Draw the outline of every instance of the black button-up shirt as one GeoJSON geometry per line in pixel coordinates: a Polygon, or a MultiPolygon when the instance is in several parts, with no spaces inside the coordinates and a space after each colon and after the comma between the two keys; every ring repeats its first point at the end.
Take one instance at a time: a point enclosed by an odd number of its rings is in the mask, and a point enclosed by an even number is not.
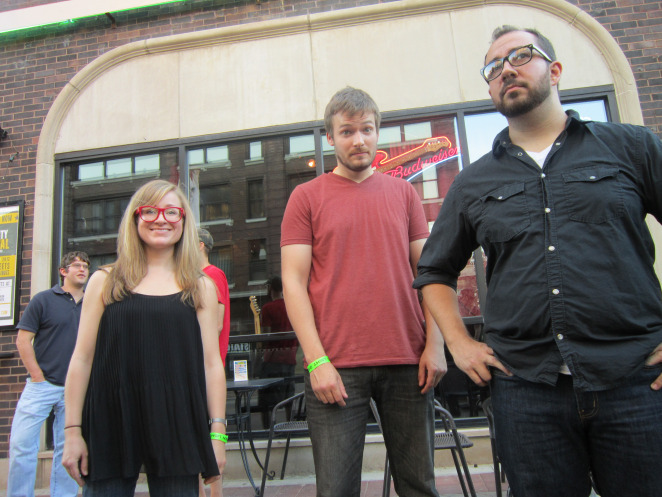
{"type": "Polygon", "coordinates": [[[510,142],[507,128],[495,140],[492,151],[458,174],[443,203],[442,208],[420,258],[415,288],[438,282],[456,289],[458,275],[479,244],[487,254],[487,301],[483,308],[486,340],[501,361],[516,375],[531,381],[555,384],[563,360],[569,366],[576,388],[583,390],[601,390],[611,388],[642,367],[646,358],[662,340],[662,294],[654,269],[654,245],[644,218],[648,212],[662,221],[662,142],[645,127],[581,121],[571,110],[564,131],[554,142],[542,170],[523,150],[510,142]]]}

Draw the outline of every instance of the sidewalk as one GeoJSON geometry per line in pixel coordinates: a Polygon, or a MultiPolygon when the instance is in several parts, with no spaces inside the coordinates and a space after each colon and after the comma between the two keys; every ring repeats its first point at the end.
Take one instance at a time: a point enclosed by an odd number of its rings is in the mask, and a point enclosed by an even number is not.
{"type": "MultiPolygon", "coordinates": [[[[315,484],[314,477],[299,478],[295,477],[290,478],[286,477],[283,481],[277,479],[268,482],[265,491],[265,497],[315,497],[315,484]]],[[[470,468],[473,483],[478,497],[495,497],[495,481],[492,466],[485,465],[470,468]]],[[[454,468],[438,468],[436,472],[437,488],[441,497],[464,497],[454,468]]],[[[382,497],[383,473],[363,473],[363,479],[361,497],[382,497]]],[[[243,480],[229,480],[224,482],[224,488],[223,497],[253,497],[254,493],[248,482],[243,480]]],[[[142,483],[137,486],[135,497],[149,497],[147,484],[142,483]]],[[[49,489],[43,489],[35,491],[35,497],[49,497],[49,489]]],[[[391,496],[396,497],[395,492],[391,484],[391,496]]],[[[0,496],[6,496],[5,491],[1,491],[0,496]]],[[[206,493],[209,495],[209,488],[206,493]]]]}
{"type": "MultiPolygon", "coordinates": [[[[265,490],[265,497],[315,497],[315,484],[314,477],[296,478],[296,477],[279,480],[268,481],[265,490]]],[[[493,468],[490,464],[470,467],[471,476],[476,493],[476,497],[496,497],[493,468]]],[[[464,497],[454,468],[436,468],[436,487],[441,497],[464,497]]],[[[381,497],[383,486],[383,473],[363,473],[361,497],[381,497]]],[[[224,483],[223,497],[254,497],[254,493],[247,480],[229,480],[224,483]]],[[[149,497],[147,484],[139,483],[136,488],[135,497],[149,497]]],[[[49,489],[35,489],[35,497],[50,497],[49,489]]],[[[503,496],[505,497],[508,485],[506,482],[503,486],[503,496]]],[[[1,489],[0,497],[6,497],[6,489],[1,489]]],[[[391,497],[397,497],[391,483],[391,497]]],[[[592,492],[590,497],[599,497],[596,493],[592,492]]],[[[209,496],[209,488],[206,495],[209,496]]]]}
{"type": "MultiPolygon", "coordinates": [[[[265,497],[315,497],[315,484],[314,477],[306,478],[292,478],[288,480],[287,476],[284,481],[278,480],[268,481],[265,490],[265,497]]],[[[491,466],[470,467],[472,479],[477,497],[492,497],[496,496],[494,475],[491,466]]],[[[441,497],[464,497],[454,468],[441,468],[436,471],[437,476],[436,481],[437,489],[441,497]]],[[[383,473],[363,473],[363,479],[361,497],[381,497],[383,488],[383,473]]],[[[224,484],[224,497],[253,497],[253,492],[247,482],[229,481],[224,484]]],[[[136,492],[136,496],[147,497],[148,493],[145,488],[145,494],[136,492]]],[[[391,497],[397,497],[391,483],[391,497]]]]}

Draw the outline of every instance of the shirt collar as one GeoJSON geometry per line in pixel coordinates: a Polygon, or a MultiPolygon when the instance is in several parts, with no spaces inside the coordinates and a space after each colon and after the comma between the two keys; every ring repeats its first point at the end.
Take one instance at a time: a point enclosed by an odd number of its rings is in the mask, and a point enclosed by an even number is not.
{"type": "MultiPolygon", "coordinates": [[[[492,149],[494,155],[499,156],[504,153],[512,144],[509,135],[509,128],[506,127],[497,135],[493,142],[492,149]]],[[[587,121],[581,120],[579,114],[573,110],[566,111],[567,119],[565,125],[564,132],[570,131],[580,125],[589,122],[587,121]]]]}
{"type": "Polygon", "coordinates": [[[51,289],[54,293],[59,294],[65,294],[68,293],[64,291],[62,287],[58,284],[55,284],[51,289]]]}

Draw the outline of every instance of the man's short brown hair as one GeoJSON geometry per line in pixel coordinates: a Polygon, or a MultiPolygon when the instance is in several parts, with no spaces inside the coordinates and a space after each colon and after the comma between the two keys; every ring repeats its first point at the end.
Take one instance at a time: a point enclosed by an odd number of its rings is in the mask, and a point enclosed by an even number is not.
{"type": "Polygon", "coordinates": [[[376,129],[379,130],[381,119],[380,113],[376,103],[369,94],[362,90],[354,88],[348,86],[340,90],[332,97],[325,110],[324,121],[326,132],[333,137],[333,115],[340,113],[346,113],[352,116],[371,112],[374,116],[376,129]]]}
{"type": "Polygon", "coordinates": [[[516,32],[518,31],[530,33],[536,37],[538,42],[539,48],[543,50],[553,61],[556,61],[556,56],[554,48],[550,40],[539,32],[538,30],[531,28],[520,28],[510,25],[504,25],[496,28],[493,32],[491,42],[494,43],[498,38],[511,32],[516,32]]]}
{"type": "Polygon", "coordinates": [[[197,231],[199,241],[203,243],[205,248],[206,254],[209,254],[213,248],[214,241],[212,236],[209,231],[203,228],[198,228],[197,231]]]}
{"type": "MultiPolygon", "coordinates": [[[[80,261],[90,265],[90,261],[89,257],[87,253],[82,251],[73,251],[65,254],[62,258],[60,262],[59,269],[65,269],[71,264],[78,258],[80,261]]],[[[60,279],[62,284],[64,282],[64,278],[60,273],[60,279]]]]}

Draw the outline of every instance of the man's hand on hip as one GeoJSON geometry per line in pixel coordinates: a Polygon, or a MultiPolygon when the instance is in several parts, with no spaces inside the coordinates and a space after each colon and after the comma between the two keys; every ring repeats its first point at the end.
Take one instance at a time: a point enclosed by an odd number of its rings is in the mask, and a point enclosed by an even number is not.
{"type": "MultiPolygon", "coordinates": [[[[661,342],[648,357],[645,364],[649,366],[657,364],[662,363],[662,344],[661,342]]],[[[662,389],[662,374],[650,385],[653,390],[658,390],[662,389]]]]}
{"type": "Polygon", "coordinates": [[[475,340],[467,336],[465,338],[448,347],[454,359],[455,364],[470,377],[473,382],[480,386],[486,386],[492,377],[488,367],[495,367],[510,376],[512,374],[496,357],[493,350],[486,344],[475,340]]]}

